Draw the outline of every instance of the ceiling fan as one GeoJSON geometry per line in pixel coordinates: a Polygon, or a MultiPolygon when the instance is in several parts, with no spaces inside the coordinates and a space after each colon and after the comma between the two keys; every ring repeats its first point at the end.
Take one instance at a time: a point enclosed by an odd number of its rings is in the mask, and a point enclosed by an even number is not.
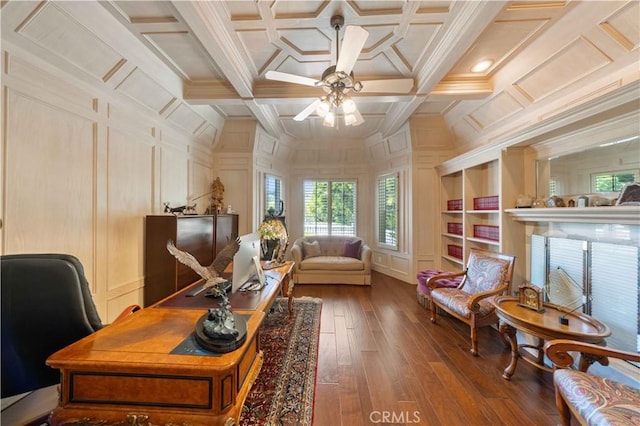
{"type": "Polygon", "coordinates": [[[323,126],[335,127],[336,121],[336,113],[341,109],[347,126],[357,126],[364,122],[362,117],[349,93],[408,93],[412,88],[414,83],[412,78],[362,81],[356,80],[352,71],[356,61],[369,35],[368,31],[358,26],[346,26],[342,47],[339,49],[339,32],[345,23],[342,15],[336,15],[331,18],[331,26],[336,30],[336,65],[332,65],[324,71],[320,80],[276,71],[269,71],[264,75],[267,79],[322,88],[326,94],[312,103],[294,117],[294,121],[302,121],[315,111],[323,120],[323,126]]]}

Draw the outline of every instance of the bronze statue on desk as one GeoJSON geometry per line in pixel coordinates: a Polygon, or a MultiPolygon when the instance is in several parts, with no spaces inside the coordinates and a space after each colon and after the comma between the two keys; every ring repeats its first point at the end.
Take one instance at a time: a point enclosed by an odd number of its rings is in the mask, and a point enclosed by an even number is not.
{"type": "Polygon", "coordinates": [[[233,313],[229,310],[227,305],[227,309],[219,308],[210,308],[207,319],[203,321],[203,331],[205,335],[212,339],[225,339],[229,340],[234,339],[238,336],[239,332],[235,325],[235,319],[233,313]]]}
{"type": "MultiPolygon", "coordinates": [[[[192,269],[205,280],[203,289],[209,288],[214,297],[218,297],[220,301],[218,308],[210,308],[208,315],[202,322],[203,332],[208,338],[215,339],[232,340],[238,337],[239,332],[236,327],[234,315],[230,309],[230,305],[226,290],[220,285],[228,280],[222,277],[223,272],[232,261],[240,246],[240,240],[237,238],[224,247],[209,266],[205,267],[200,264],[190,253],[177,249],[171,239],[167,243],[167,250],[179,261],[192,269]]],[[[199,327],[200,320],[197,326],[199,327]]]]}

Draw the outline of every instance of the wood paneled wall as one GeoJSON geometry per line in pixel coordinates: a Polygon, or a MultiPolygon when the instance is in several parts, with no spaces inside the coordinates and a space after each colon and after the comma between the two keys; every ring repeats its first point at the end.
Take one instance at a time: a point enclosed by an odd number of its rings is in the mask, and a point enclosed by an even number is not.
{"type": "MultiPolygon", "coordinates": [[[[149,113],[135,103],[119,102],[98,87],[90,91],[66,74],[44,69],[19,49],[6,45],[2,51],[4,127],[2,143],[3,166],[2,229],[2,253],[61,252],[75,255],[81,260],[102,319],[106,322],[112,321],[127,304],[142,304],[143,268],[144,215],[162,213],[163,201],[175,206],[186,203],[188,197],[206,193],[212,180],[212,140],[208,148],[199,137],[149,113]]],[[[201,213],[207,205],[201,202],[198,209],[201,213]]]]}

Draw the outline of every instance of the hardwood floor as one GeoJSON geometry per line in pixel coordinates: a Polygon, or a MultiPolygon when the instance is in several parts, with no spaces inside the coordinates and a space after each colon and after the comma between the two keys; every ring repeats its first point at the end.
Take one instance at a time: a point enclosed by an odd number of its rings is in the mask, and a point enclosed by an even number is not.
{"type": "Polygon", "coordinates": [[[437,325],[429,322],[429,312],[416,302],[416,286],[374,272],[371,287],[326,285],[297,285],[293,295],[318,297],[323,299],[314,417],[314,426],[389,424],[402,425],[554,425],[560,422],[556,411],[551,375],[520,361],[511,382],[503,379],[501,375],[511,356],[495,329],[487,326],[479,331],[479,358],[470,354],[469,328],[455,319],[439,316],[437,325]]]}

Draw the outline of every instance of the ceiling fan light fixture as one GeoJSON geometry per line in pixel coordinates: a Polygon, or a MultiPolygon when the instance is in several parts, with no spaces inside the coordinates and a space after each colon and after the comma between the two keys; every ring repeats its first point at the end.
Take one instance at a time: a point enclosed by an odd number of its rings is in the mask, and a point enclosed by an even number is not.
{"type": "Polygon", "coordinates": [[[345,125],[350,126],[354,125],[357,121],[357,120],[356,116],[352,113],[346,113],[344,117],[345,125]]]}
{"type": "Polygon", "coordinates": [[[358,110],[356,108],[353,113],[352,115],[355,117],[355,122],[351,125],[355,126],[358,126],[365,122],[362,116],[358,110]]]}
{"type": "Polygon", "coordinates": [[[326,114],[323,121],[323,125],[327,127],[334,127],[335,123],[335,113],[331,108],[326,114]]]}
{"type": "Polygon", "coordinates": [[[329,127],[339,127],[339,122],[336,116],[339,112],[347,126],[357,126],[365,122],[355,103],[349,95],[360,92],[373,93],[396,93],[400,94],[409,93],[413,87],[415,81],[411,78],[357,81],[353,69],[358,57],[362,52],[369,34],[364,28],[357,26],[346,26],[341,47],[339,30],[344,26],[344,18],[340,15],[333,15],[331,19],[331,26],[336,32],[335,42],[336,64],[325,69],[320,80],[270,70],[266,74],[267,79],[300,84],[320,88],[324,91],[323,95],[315,100],[293,118],[294,121],[302,121],[315,112],[318,117],[322,119],[323,125],[329,127]]]}
{"type": "Polygon", "coordinates": [[[485,71],[489,69],[493,64],[493,60],[489,59],[484,59],[486,60],[482,60],[477,63],[471,68],[471,72],[476,73],[480,73],[485,71]]]}
{"type": "Polygon", "coordinates": [[[343,102],[342,104],[342,108],[345,114],[349,114],[353,113],[356,109],[356,105],[354,101],[350,98],[348,96],[344,96],[343,102]]]}

